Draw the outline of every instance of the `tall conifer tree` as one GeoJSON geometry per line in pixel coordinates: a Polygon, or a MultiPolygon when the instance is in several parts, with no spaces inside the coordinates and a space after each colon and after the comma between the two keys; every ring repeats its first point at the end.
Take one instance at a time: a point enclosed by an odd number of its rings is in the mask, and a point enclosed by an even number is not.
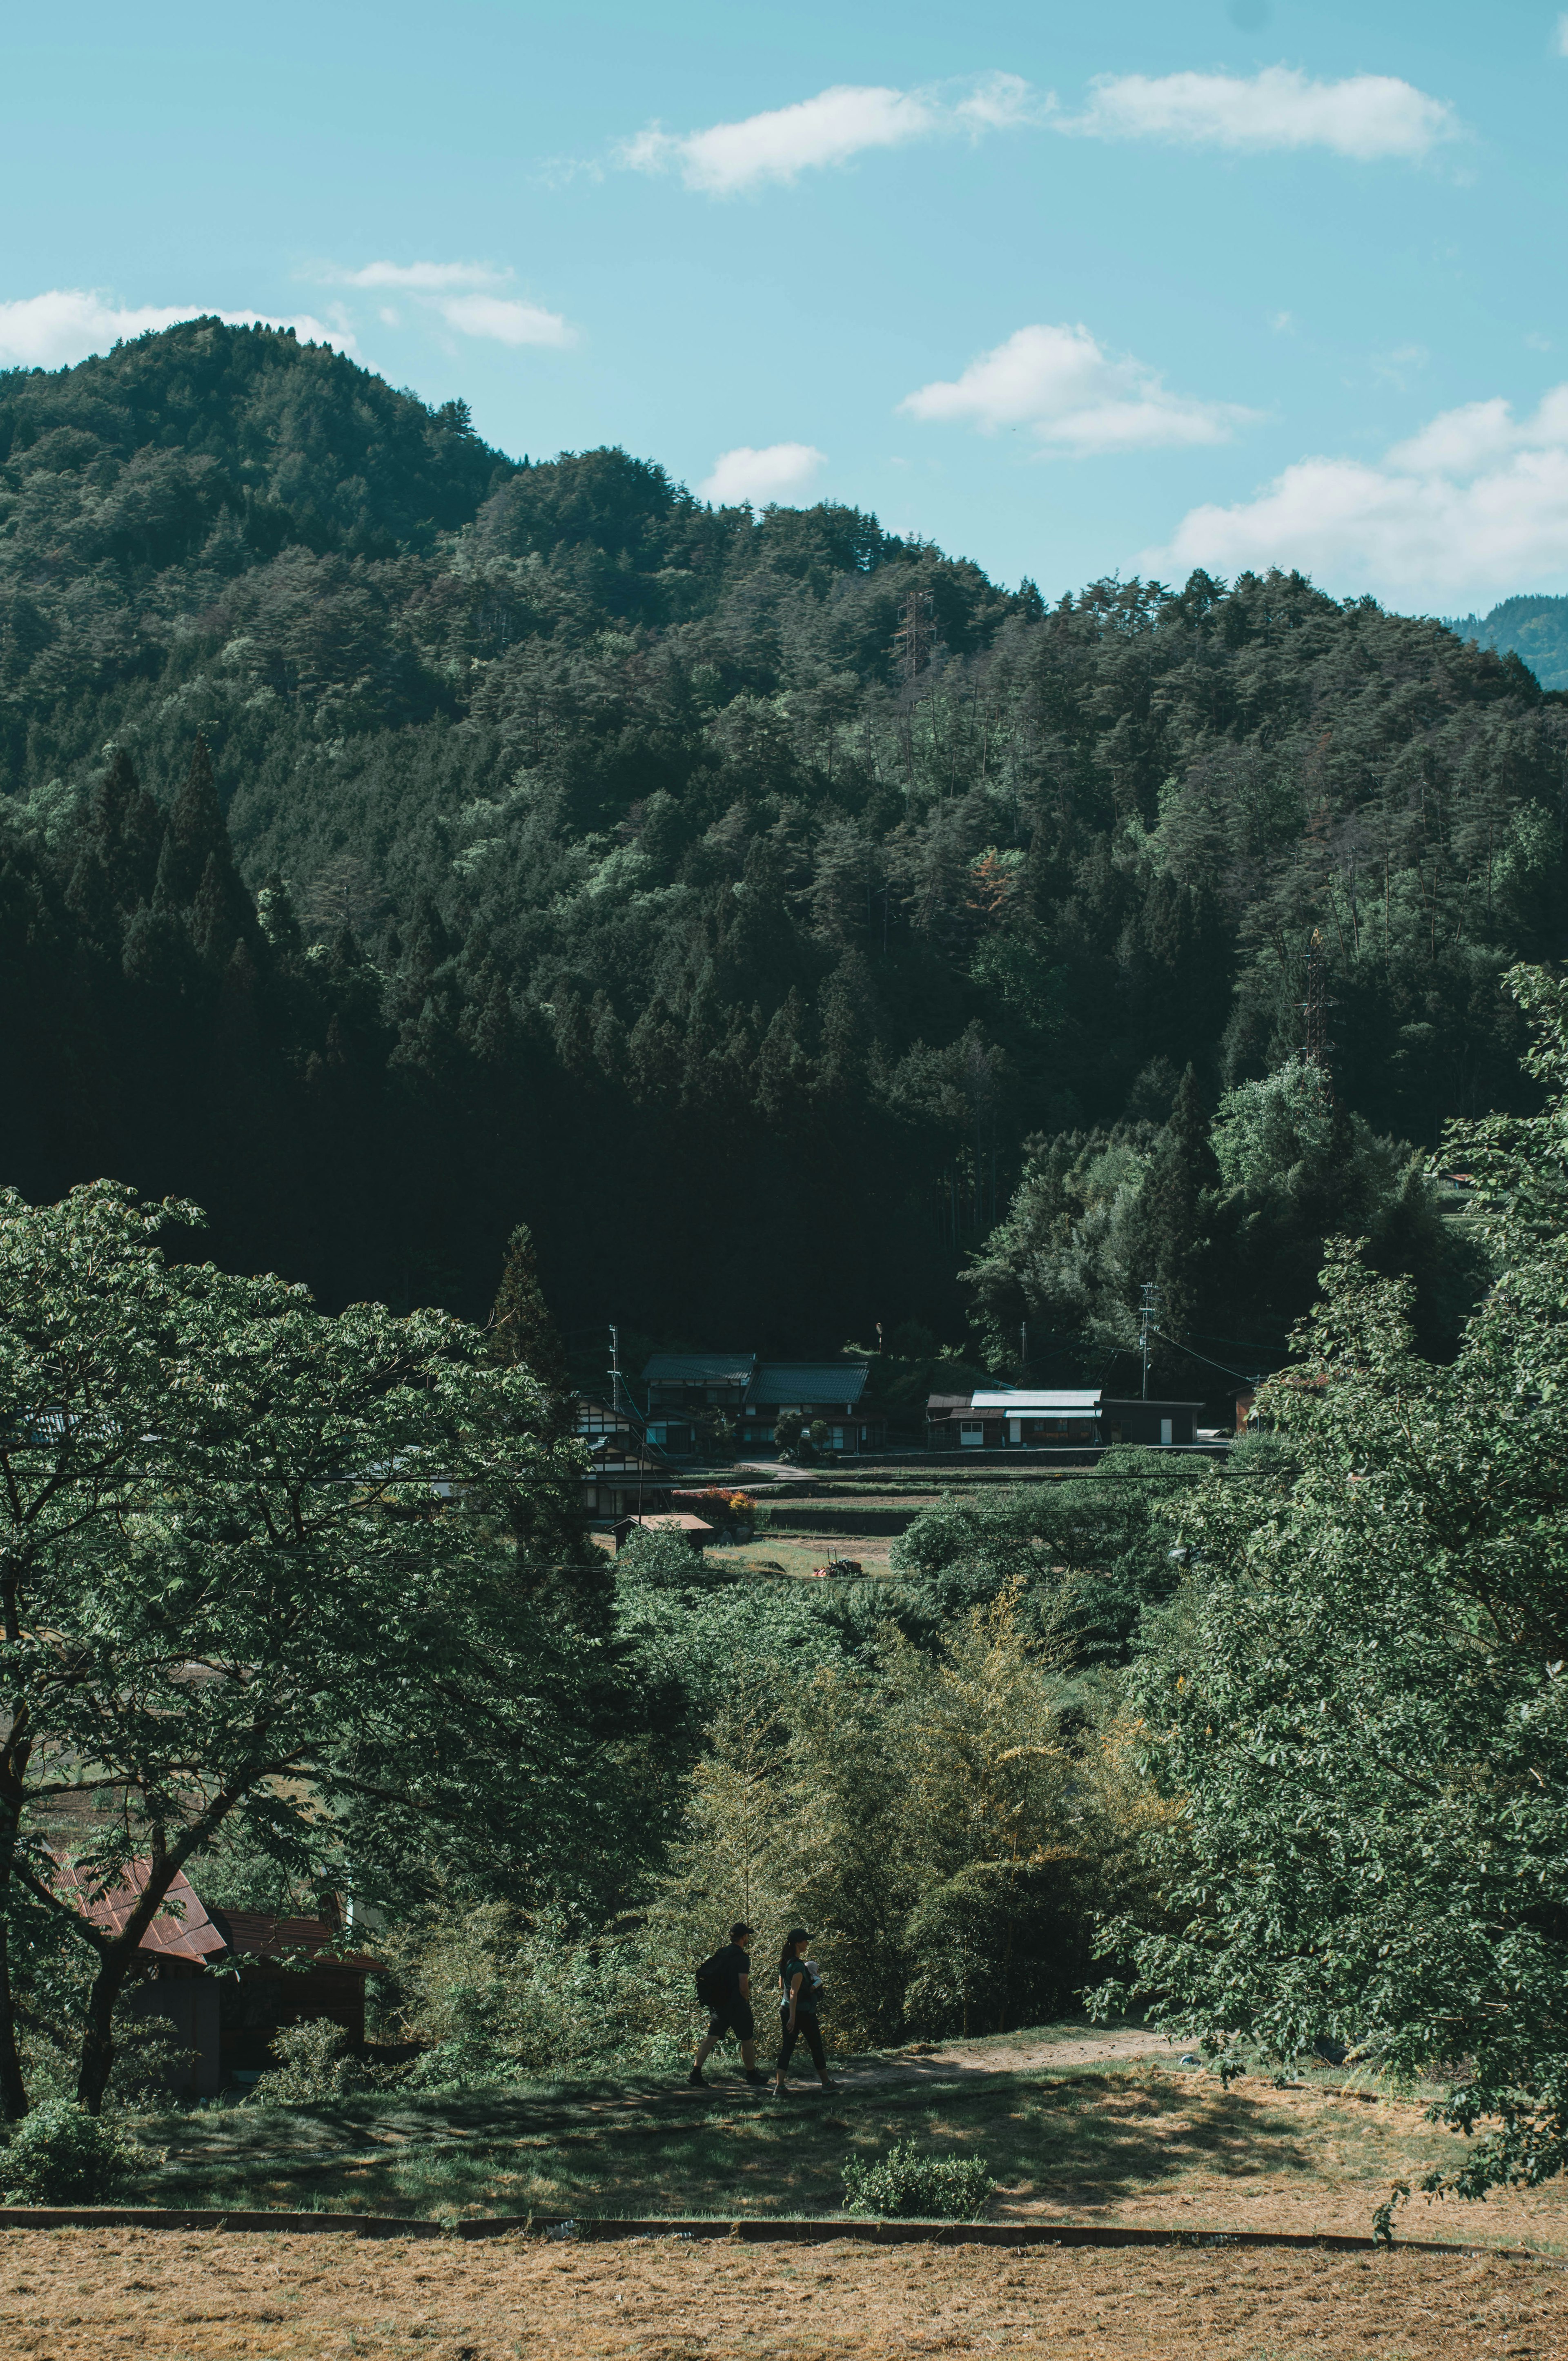
{"type": "Polygon", "coordinates": [[[550,1431],[553,1436],[567,1433],[572,1423],[573,1390],[564,1345],[539,1280],[535,1246],[528,1224],[516,1226],[509,1241],[491,1318],[491,1351],[503,1366],[527,1368],[545,1389],[550,1404],[550,1431]]]}

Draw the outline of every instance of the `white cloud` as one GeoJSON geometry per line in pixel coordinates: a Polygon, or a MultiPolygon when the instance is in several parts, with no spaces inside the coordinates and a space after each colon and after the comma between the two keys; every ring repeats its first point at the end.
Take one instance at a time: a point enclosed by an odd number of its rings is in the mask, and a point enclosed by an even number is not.
{"type": "Polygon", "coordinates": [[[925,421],[967,421],[984,432],[1027,427],[1046,446],[1084,456],[1130,449],[1219,443],[1255,414],[1233,404],[1201,401],[1168,392],[1157,373],[1132,357],[1110,357],[1083,324],[1028,324],[973,361],[955,382],[934,382],[908,395],[898,408],[925,421]]]}
{"type": "MultiPolygon", "coordinates": [[[[525,346],[566,347],[577,342],[577,330],[560,314],[499,291],[509,287],[513,272],[487,263],[417,261],[404,265],[380,259],[352,271],[323,264],[313,275],[328,282],[357,289],[401,291],[458,334],[518,347],[525,346]]],[[[400,325],[398,313],[383,307],[379,316],[387,325],[400,325]]]]}
{"type": "Polygon", "coordinates": [[[826,462],[826,455],[811,445],[791,441],[760,448],[741,445],[721,454],[707,479],[697,488],[701,497],[716,505],[768,504],[806,489],[826,462]]]}
{"type": "Polygon", "coordinates": [[[1426,607],[1536,585],[1568,573],[1568,383],[1550,390],[1531,415],[1518,421],[1503,398],[1467,404],[1436,417],[1375,464],[1331,457],[1310,457],[1288,467],[1255,499],[1229,507],[1205,504],[1185,516],[1168,547],[1139,561],[1156,572],[1182,574],[1198,566],[1226,575],[1246,568],[1298,567],[1338,589],[1365,590],[1426,607]]]}
{"type": "Polygon", "coordinates": [[[656,125],[620,145],[617,158],[625,167],[646,171],[677,170],[687,188],[712,195],[731,195],[770,182],[791,182],[804,170],[846,163],[866,150],[897,147],[937,135],[967,131],[973,137],[1037,119],[1041,105],[1024,81],[1013,74],[994,73],[981,77],[955,96],[953,85],[935,85],[909,90],[883,86],[836,85],[797,104],[692,133],[670,135],[656,125]]]}
{"type": "Polygon", "coordinates": [[[0,304],[0,365],[60,368],[108,349],[117,343],[199,316],[216,316],[230,324],[246,325],[257,321],[274,328],[293,328],[299,339],[331,345],[349,354],[358,350],[353,335],[303,313],[280,319],[251,311],[227,311],[197,303],[166,306],[120,307],[104,291],[60,289],[0,304]]]}
{"type": "Polygon", "coordinates": [[[1558,56],[1568,58],[1568,13],[1559,16],[1556,26],[1554,46],[1558,56]]]}
{"type": "Polygon", "coordinates": [[[1321,147],[1362,161],[1393,158],[1417,161],[1461,127],[1451,105],[1395,77],[1362,74],[1333,82],[1311,82],[1300,71],[1276,65],[1249,77],[1186,71],[1164,76],[1103,76],[1093,82],[1087,109],[1077,117],[1055,117],[1056,129],[1102,138],[1157,138],[1187,146],[1214,146],[1240,152],[1321,147]]]}
{"type": "Polygon", "coordinates": [[[361,289],[390,288],[427,293],[492,288],[505,283],[510,274],[485,264],[456,262],[417,262],[402,265],[381,259],[352,271],[326,266],[318,273],[307,273],[329,283],[361,289]]]}
{"type": "Polygon", "coordinates": [[[567,346],[576,342],[576,331],[561,315],[523,302],[488,294],[472,293],[443,298],[436,306],[447,324],[463,335],[493,340],[513,346],[567,346]]]}

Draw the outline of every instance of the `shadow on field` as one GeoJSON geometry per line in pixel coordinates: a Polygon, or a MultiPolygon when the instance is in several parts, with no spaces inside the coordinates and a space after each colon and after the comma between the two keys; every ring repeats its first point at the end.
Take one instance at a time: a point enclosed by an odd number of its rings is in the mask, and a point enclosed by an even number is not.
{"type": "MultiPolygon", "coordinates": [[[[536,2084],[526,2090],[421,2097],[398,2094],[323,2108],[241,2106],[162,2120],[155,2135],[168,2155],[145,2190],[145,2202],[166,2204],[323,2206],[398,2213],[580,2210],[598,2213],[835,2213],[842,2203],[842,2165],[904,2138],[984,2156],[1009,2203],[1052,2198],[1082,2208],[1178,2184],[1189,2174],[1205,2181],[1312,2176],[1322,2165],[1322,2137],[1265,2085],[1223,2093],[1206,2076],[1176,2074],[1142,2061],[1111,2070],[999,2072],[946,2063],[830,2095],[799,2083],[783,2103],[740,2081],[700,2092],[652,2080],[536,2084]]],[[[1338,2144],[1376,2129],[1348,2119],[1334,2125],[1338,2144]]]]}

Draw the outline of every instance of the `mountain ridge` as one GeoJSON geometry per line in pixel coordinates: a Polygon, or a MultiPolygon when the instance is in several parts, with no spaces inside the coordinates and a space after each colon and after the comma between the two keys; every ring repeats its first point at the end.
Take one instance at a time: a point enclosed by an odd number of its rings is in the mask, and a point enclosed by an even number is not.
{"type": "MultiPolygon", "coordinates": [[[[1092,586],[1051,606],[847,507],[716,510],[623,450],[515,462],[479,443],[460,403],[434,412],[320,346],[198,321],[69,371],[0,377],[0,752],[5,777],[1,967],[10,1005],[42,1011],[10,1045],[8,1178],[38,1195],[101,1170],[209,1203],[223,1255],[300,1272],[334,1301],[366,1293],[483,1309],[510,1227],[529,1219],[552,1291],[578,1325],[610,1315],[670,1339],[749,1333],[765,1348],[817,1351],[904,1321],[958,1336],[973,1299],[962,1278],[1051,1144],[1078,1138],[1069,1229],[1124,1187],[1140,1202],[1188,1065],[1203,1103],[1282,1069],[1299,1044],[1307,959],[1327,963],[1332,1071],[1347,1117],[1429,1148],[1445,1113],[1533,1103],[1503,975],[1514,959],[1560,956],[1568,910],[1561,791],[1568,717],[1520,661],[1288,575],[1092,586]],[[178,893],[157,846],[178,823],[191,837],[178,893]],[[211,752],[211,786],[192,786],[197,736],[211,752]]],[[[1289,1252],[1295,1272],[1344,1207],[1326,1180],[1289,1252]]],[[[1302,1282],[1274,1289],[1284,1323],[1302,1282]]]]}

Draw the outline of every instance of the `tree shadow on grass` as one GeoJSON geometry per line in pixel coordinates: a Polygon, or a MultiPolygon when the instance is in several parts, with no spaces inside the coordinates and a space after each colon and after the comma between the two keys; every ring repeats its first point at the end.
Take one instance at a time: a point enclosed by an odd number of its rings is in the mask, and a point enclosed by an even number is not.
{"type": "Polygon", "coordinates": [[[1201,2174],[1204,2178],[1310,2175],[1322,2168],[1315,2145],[1265,2096],[1191,2088],[1149,2071],[953,2074],[827,2097],[806,2085],[781,2107],[752,2090],[672,2095],[668,2084],[559,2083],[532,2090],[423,2097],[396,2093],[332,2108],[242,2108],[185,2118],[147,2195],[158,2203],[316,2204],[391,2213],[583,2210],[605,2214],[837,2212],[846,2158],[872,2155],[896,2139],[982,2155],[1003,2187],[1108,2201],[1201,2174]]]}

